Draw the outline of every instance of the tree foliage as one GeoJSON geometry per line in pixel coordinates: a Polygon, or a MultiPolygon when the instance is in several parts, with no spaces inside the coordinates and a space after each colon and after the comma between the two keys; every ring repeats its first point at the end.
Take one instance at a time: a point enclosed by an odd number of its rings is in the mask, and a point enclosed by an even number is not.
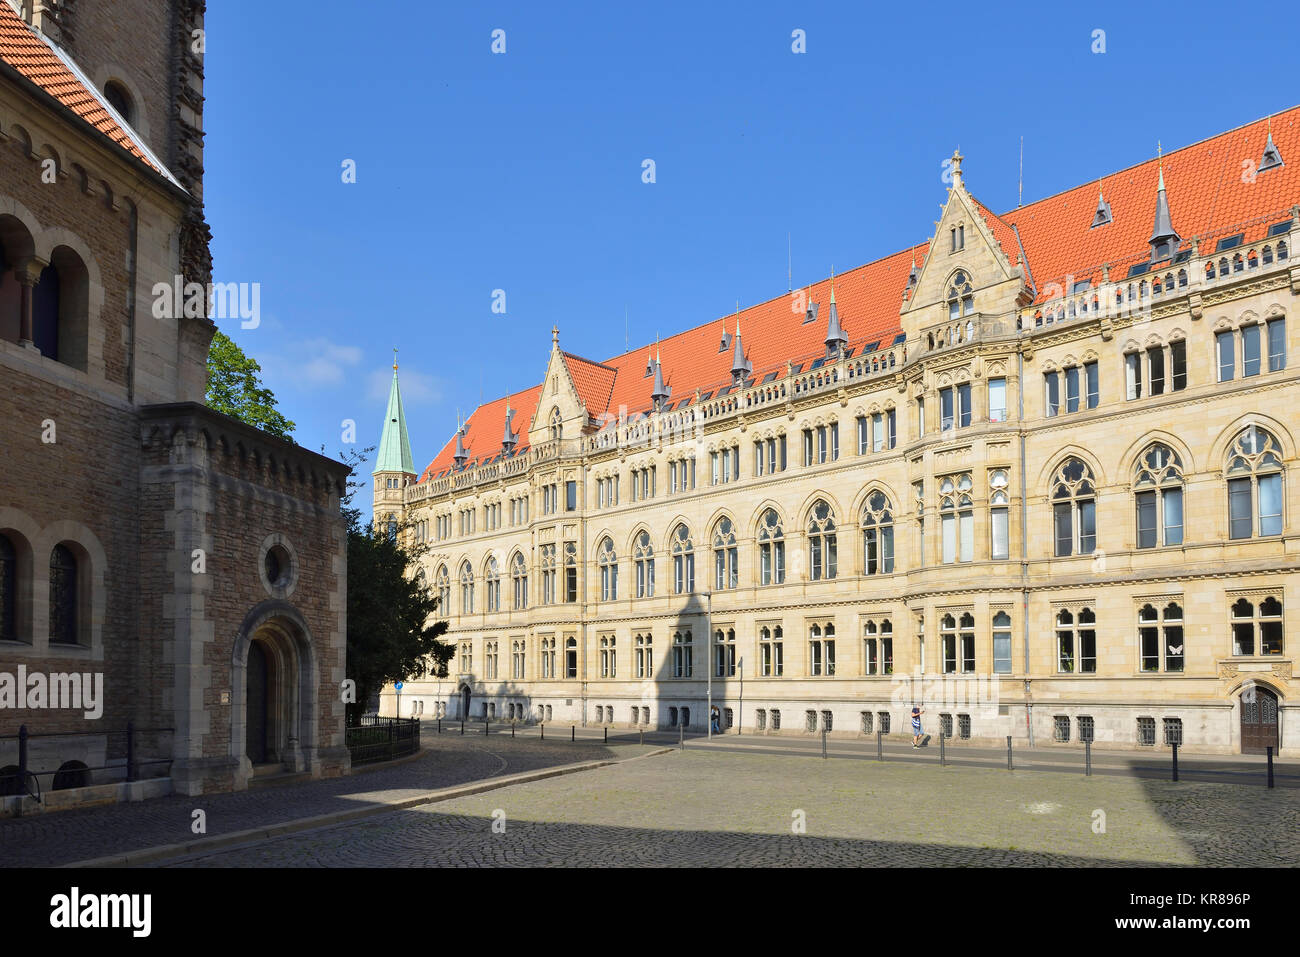
{"type": "Polygon", "coordinates": [[[206,404],[214,410],[233,417],[275,436],[290,439],[296,425],[277,410],[275,395],[260,380],[261,367],[234,342],[218,330],[214,335],[209,350],[207,363],[208,377],[206,404]]]}
{"type": "Polygon", "coordinates": [[[370,449],[343,456],[352,471],[342,509],[347,525],[347,676],[356,682],[356,704],[348,706],[348,723],[355,723],[372,696],[388,683],[431,675],[444,675],[454,647],[438,640],[449,629],[446,620],[434,620],[440,600],[424,578],[410,574],[429,547],[416,541],[409,528],[401,524],[391,536],[386,529],[377,530],[373,520],[362,522],[360,510],[351,505],[356,491],[364,485],[355,476],[370,449]]]}

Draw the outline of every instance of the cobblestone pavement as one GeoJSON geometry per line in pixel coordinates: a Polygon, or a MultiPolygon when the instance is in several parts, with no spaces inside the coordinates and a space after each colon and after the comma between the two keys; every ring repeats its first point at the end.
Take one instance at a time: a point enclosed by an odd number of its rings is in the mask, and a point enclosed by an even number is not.
{"type": "Polygon", "coordinates": [[[863,762],[764,754],[724,754],[689,749],[578,774],[537,781],[172,862],[184,866],[632,866],[636,865],[769,866],[1044,866],[1295,865],[1300,862],[1300,793],[1215,783],[1174,783],[1131,778],[863,762]],[[807,831],[793,833],[801,814],[807,831]]]}
{"type": "Polygon", "coordinates": [[[206,814],[207,836],[217,835],[422,795],[431,791],[496,776],[587,761],[624,758],[654,750],[634,743],[587,741],[509,739],[509,735],[473,736],[447,732],[439,736],[428,727],[422,730],[422,741],[429,750],[409,762],[368,770],[361,769],[345,777],[191,797],[175,795],[141,802],[53,812],[15,819],[0,820],[0,861],[5,867],[48,866],[192,840],[199,836],[191,832],[192,811],[200,807],[206,814]]]}

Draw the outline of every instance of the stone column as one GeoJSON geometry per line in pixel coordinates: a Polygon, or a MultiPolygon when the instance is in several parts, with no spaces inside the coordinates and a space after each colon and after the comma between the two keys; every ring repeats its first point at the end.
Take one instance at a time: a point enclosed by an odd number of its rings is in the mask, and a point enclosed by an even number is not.
{"type": "Polygon", "coordinates": [[[16,268],[13,273],[20,286],[20,321],[19,344],[27,348],[35,348],[33,337],[33,291],[46,264],[36,259],[31,259],[25,264],[16,268]]]}

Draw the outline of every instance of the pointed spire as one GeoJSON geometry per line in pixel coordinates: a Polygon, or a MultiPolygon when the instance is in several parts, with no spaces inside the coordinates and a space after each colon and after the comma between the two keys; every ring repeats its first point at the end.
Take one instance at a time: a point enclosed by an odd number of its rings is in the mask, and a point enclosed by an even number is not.
{"type": "Polygon", "coordinates": [[[915,247],[913,247],[911,252],[912,254],[911,267],[908,275],[907,286],[909,290],[916,285],[919,279],[919,272],[916,260],[916,256],[915,247]]]}
{"type": "Polygon", "coordinates": [[[1271,115],[1268,121],[1268,130],[1267,139],[1262,156],[1257,166],[1256,173],[1285,165],[1273,140],[1271,129],[1271,115]]]}
{"type": "Polygon", "coordinates": [[[831,290],[827,336],[825,341],[827,358],[831,358],[838,353],[842,352],[847,345],[848,340],[839,322],[835,293],[833,268],[832,267],[831,282],[831,290]]]}
{"type": "Polygon", "coordinates": [[[657,352],[654,363],[654,381],[651,395],[655,411],[661,411],[664,404],[671,394],[671,390],[666,387],[663,380],[661,358],[657,352]]]}
{"type": "Polygon", "coordinates": [[[460,422],[456,434],[456,446],[453,454],[453,458],[456,468],[463,468],[469,456],[469,455],[463,444],[463,439],[465,432],[465,424],[460,422]]]}
{"type": "Polygon", "coordinates": [[[1099,179],[1099,194],[1098,205],[1090,228],[1101,226],[1112,222],[1112,214],[1110,204],[1105,200],[1101,181],[1099,179]]]}
{"type": "Polygon", "coordinates": [[[731,369],[734,385],[741,385],[752,370],[752,365],[745,357],[741,338],[739,313],[736,315],[736,329],[734,337],[733,364],[731,369]]]}
{"type": "Polygon", "coordinates": [[[502,444],[504,451],[508,452],[512,451],[517,442],[517,437],[512,430],[512,422],[515,412],[507,402],[505,417],[504,436],[503,434],[502,444]]]}
{"type": "Polygon", "coordinates": [[[373,474],[384,472],[398,472],[414,476],[415,471],[400,391],[395,350],[395,355],[386,416],[373,474]]]}
{"type": "MultiPolygon", "coordinates": [[[[1149,242],[1151,246],[1152,262],[1172,255],[1180,241],[1180,238],[1173,226],[1167,197],[1163,169],[1163,161],[1161,157],[1153,231],[1149,242]]],[[[1160,155],[1160,147],[1158,142],[1158,155],[1160,155]]]]}
{"type": "Polygon", "coordinates": [[[819,304],[814,301],[812,295],[812,287],[810,286],[807,291],[807,295],[806,300],[807,304],[806,309],[805,323],[813,322],[816,318],[819,310],[819,304]]]}

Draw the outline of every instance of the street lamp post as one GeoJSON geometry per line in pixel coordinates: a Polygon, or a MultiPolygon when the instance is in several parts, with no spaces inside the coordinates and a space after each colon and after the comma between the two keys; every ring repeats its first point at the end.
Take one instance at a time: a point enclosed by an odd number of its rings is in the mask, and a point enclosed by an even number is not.
{"type": "Polygon", "coordinates": [[[713,668],[711,642],[712,633],[711,620],[711,592],[705,592],[704,596],[707,602],[706,623],[706,680],[707,694],[706,723],[707,727],[706,740],[711,740],[713,718],[712,713],[712,700],[711,681],[713,668]]]}

